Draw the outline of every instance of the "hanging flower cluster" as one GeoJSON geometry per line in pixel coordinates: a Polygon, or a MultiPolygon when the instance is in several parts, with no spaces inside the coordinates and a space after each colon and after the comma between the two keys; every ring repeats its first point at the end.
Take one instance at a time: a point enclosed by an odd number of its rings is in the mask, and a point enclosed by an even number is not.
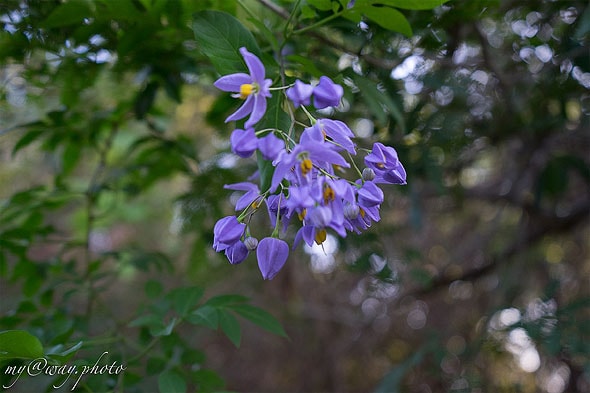
{"type": "Polygon", "coordinates": [[[261,61],[244,47],[240,50],[250,74],[240,73],[223,76],[214,83],[216,87],[244,101],[241,107],[227,118],[226,122],[242,119],[248,116],[243,129],[234,130],[230,138],[232,152],[245,159],[258,151],[265,160],[271,161],[274,168],[269,188],[261,191],[256,183],[247,182],[225,185],[227,189],[244,192],[234,207],[240,215],[221,218],[214,227],[214,251],[225,253],[230,263],[237,264],[245,260],[251,252],[255,252],[263,279],[272,279],[285,264],[289,253],[289,244],[280,237],[292,221],[298,222],[300,226],[293,243],[294,248],[302,241],[310,246],[314,243],[321,244],[326,240],[328,231],[332,231],[343,237],[349,232],[359,233],[380,220],[379,208],[384,198],[383,192],[376,184],[406,184],[406,173],[394,148],[376,142],[364,159],[365,167],[361,172],[352,159],[358,149],[352,139],[355,135],[346,124],[340,121],[313,117],[306,107],[312,105],[317,109],[338,106],[343,95],[343,88],[326,76],[322,76],[316,86],[297,80],[291,86],[271,88],[272,80],[265,78],[265,69],[261,61]],[[311,125],[304,128],[297,140],[284,130],[256,130],[255,126],[264,117],[267,106],[266,99],[271,96],[271,90],[283,91],[294,108],[301,108],[308,116],[311,125]],[[249,224],[251,216],[261,209],[264,203],[273,229],[271,234],[259,241],[251,236],[249,224]],[[347,180],[339,175],[352,166],[357,175],[357,180],[347,180]]]}

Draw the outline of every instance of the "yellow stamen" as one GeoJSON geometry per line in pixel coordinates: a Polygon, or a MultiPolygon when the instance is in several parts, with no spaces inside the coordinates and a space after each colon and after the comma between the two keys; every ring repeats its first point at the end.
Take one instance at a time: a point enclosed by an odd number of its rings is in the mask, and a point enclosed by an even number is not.
{"type": "Polygon", "coordinates": [[[359,212],[362,218],[364,218],[366,214],[366,212],[361,208],[359,208],[359,212]]]}
{"type": "Polygon", "coordinates": [[[326,185],[324,187],[323,193],[324,203],[328,204],[327,203],[335,200],[335,193],[334,191],[330,186],[326,185]]]}
{"type": "Polygon", "coordinates": [[[316,231],[315,238],[315,242],[319,245],[323,243],[326,240],[327,234],[325,229],[320,229],[322,230],[316,231]]]}
{"type": "Polygon", "coordinates": [[[299,221],[303,221],[306,216],[307,212],[308,211],[304,208],[299,214],[298,212],[298,218],[301,220],[299,221]]]}
{"type": "Polygon", "coordinates": [[[311,160],[308,158],[306,158],[301,162],[300,167],[303,175],[306,175],[311,170],[313,165],[311,160]]]}
{"type": "Polygon", "coordinates": [[[386,168],[385,167],[384,163],[377,163],[376,166],[380,169],[386,168]]]}
{"type": "Polygon", "coordinates": [[[241,99],[245,99],[250,95],[251,95],[254,89],[254,88],[253,84],[242,84],[240,87],[240,97],[241,99]]]}
{"type": "Polygon", "coordinates": [[[256,210],[260,205],[260,201],[258,200],[256,200],[251,203],[251,207],[256,210]]]}

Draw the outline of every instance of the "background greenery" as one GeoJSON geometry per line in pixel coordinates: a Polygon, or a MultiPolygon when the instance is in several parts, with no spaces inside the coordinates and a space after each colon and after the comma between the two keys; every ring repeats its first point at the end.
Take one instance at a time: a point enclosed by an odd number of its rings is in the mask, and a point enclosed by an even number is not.
{"type": "MultiPolygon", "coordinates": [[[[127,365],[125,373],[84,378],[77,391],[209,391],[544,392],[590,392],[590,252],[588,219],[590,210],[590,10],[587,1],[512,0],[383,1],[358,0],[351,10],[346,0],[175,0],[95,0],[45,1],[7,0],[0,5],[0,325],[0,379],[7,384],[6,368],[44,355],[56,364],[91,364],[106,350],[109,361],[127,365]],[[235,100],[211,87],[214,79],[239,67],[225,49],[256,45],[272,79],[290,81],[327,75],[345,86],[344,102],[332,115],[350,125],[364,148],[377,141],[396,147],[408,173],[408,186],[387,188],[381,221],[362,236],[330,237],[324,249],[297,250],[274,281],[263,282],[253,258],[236,267],[211,250],[214,221],[233,212],[232,195],[222,185],[242,180],[256,168],[256,161],[237,159],[229,153],[228,138],[233,127],[222,122],[235,107],[235,100]]],[[[53,377],[22,377],[9,391],[52,391],[53,377]]]]}

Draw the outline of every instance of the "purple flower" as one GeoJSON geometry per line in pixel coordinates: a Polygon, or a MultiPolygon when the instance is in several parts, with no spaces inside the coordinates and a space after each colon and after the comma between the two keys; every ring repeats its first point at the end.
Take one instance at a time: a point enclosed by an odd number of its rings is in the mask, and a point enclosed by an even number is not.
{"type": "Polygon", "coordinates": [[[340,121],[327,119],[320,119],[311,127],[306,129],[314,140],[320,141],[329,138],[333,143],[354,155],[356,154],[355,144],[354,144],[351,139],[355,135],[346,124],[340,121]]]}
{"type": "Polygon", "coordinates": [[[271,133],[258,140],[258,148],[264,158],[268,160],[272,160],[276,159],[281,151],[285,149],[285,144],[283,140],[277,137],[271,133]]]}
{"type": "Polygon", "coordinates": [[[227,216],[217,221],[214,227],[214,240],[213,247],[217,252],[225,250],[234,244],[240,239],[244,232],[246,225],[239,222],[235,216],[227,216]]]}
{"type": "Polygon", "coordinates": [[[218,79],[214,84],[219,90],[236,93],[232,96],[246,100],[244,104],[235,112],[224,120],[227,122],[241,119],[250,114],[250,118],[245,123],[245,128],[247,129],[253,126],[262,118],[266,111],[267,104],[265,99],[271,96],[269,88],[272,83],[272,79],[265,79],[265,69],[260,59],[248,51],[245,47],[239,49],[249,70],[249,75],[244,73],[236,73],[224,76],[218,79]]]}
{"type": "Polygon", "coordinates": [[[246,158],[252,155],[252,154],[258,147],[258,139],[255,134],[254,129],[250,128],[245,130],[237,129],[233,131],[230,137],[231,149],[233,153],[243,158],[246,158]]]}
{"type": "Polygon", "coordinates": [[[269,280],[275,277],[276,275],[284,265],[288,257],[289,251],[288,244],[284,241],[277,238],[267,237],[260,241],[256,250],[259,268],[264,279],[269,280]]]}
{"type": "Polygon", "coordinates": [[[245,244],[241,241],[238,241],[225,250],[225,254],[231,264],[238,264],[242,262],[248,257],[249,251],[245,244]]]}
{"type": "Polygon", "coordinates": [[[402,184],[406,184],[406,172],[398,157],[396,150],[392,147],[383,145],[382,143],[376,142],[373,146],[371,153],[364,158],[365,164],[375,172],[375,177],[374,182],[377,183],[402,184]]]}
{"type": "Polygon", "coordinates": [[[366,181],[363,185],[358,191],[358,202],[360,206],[365,207],[373,207],[381,204],[384,200],[384,196],[382,191],[376,184],[371,181],[366,181]]]}
{"type": "Polygon", "coordinates": [[[312,138],[306,137],[307,132],[303,132],[301,142],[295,146],[291,152],[283,151],[276,160],[272,161],[275,166],[275,172],[273,173],[272,182],[270,189],[271,192],[275,190],[283,179],[291,173],[291,169],[295,169],[295,175],[301,179],[308,177],[311,178],[313,166],[316,165],[327,168],[331,165],[338,165],[342,167],[350,167],[350,164],[339,154],[333,150],[334,145],[321,142],[319,143],[312,138]]]}
{"type": "Polygon", "coordinates": [[[354,7],[356,0],[350,0],[347,5],[347,9],[350,9],[354,7]]]}
{"type": "Polygon", "coordinates": [[[300,80],[296,80],[294,85],[285,92],[287,96],[293,103],[296,108],[302,105],[309,105],[310,103],[311,96],[314,90],[314,86],[301,82],[300,80]]]}
{"type": "Polygon", "coordinates": [[[258,187],[256,184],[248,182],[241,182],[223,186],[225,187],[223,188],[238,191],[245,191],[246,193],[237,200],[235,208],[236,211],[244,209],[255,202],[260,196],[260,192],[258,187]]]}
{"type": "Polygon", "coordinates": [[[314,101],[314,106],[318,109],[322,109],[331,106],[338,106],[343,95],[343,88],[339,85],[335,84],[330,78],[326,76],[321,76],[320,80],[318,85],[314,87],[313,93],[314,101]]]}

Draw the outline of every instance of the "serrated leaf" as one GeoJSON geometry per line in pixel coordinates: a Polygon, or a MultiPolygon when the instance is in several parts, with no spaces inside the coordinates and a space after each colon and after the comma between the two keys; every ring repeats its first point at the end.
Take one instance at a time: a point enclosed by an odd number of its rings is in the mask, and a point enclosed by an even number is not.
{"type": "Polygon", "coordinates": [[[221,311],[219,314],[219,323],[222,330],[230,340],[236,347],[240,347],[241,337],[241,328],[238,320],[231,314],[225,311],[221,311]]]}
{"type": "Polygon", "coordinates": [[[281,324],[268,312],[258,307],[246,304],[238,305],[231,306],[231,309],[244,318],[266,330],[274,334],[284,337],[288,337],[281,324]]]}
{"type": "Polygon", "coordinates": [[[180,375],[173,371],[166,371],[158,376],[158,388],[161,393],[183,393],[187,391],[187,386],[185,381],[180,375]]]}
{"type": "Polygon", "coordinates": [[[5,359],[12,359],[16,358],[21,359],[34,359],[43,356],[43,347],[39,339],[26,331],[20,330],[9,330],[7,331],[0,332],[0,360],[5,359]]]}
{"type": "Polygon", "coordinates": [[[222,75],[234,73],[248,70],[239,51],[240,47],[245,47],[252,53],[260,57],[260,50],[252,34],[234,17],[226,13],[218,11],[207,10],[198,12],[194,15],[193,22],[193,30],[195,34],[195,38],[198,43],[203,54],[207,56],[217,71],[222,75]]]}

